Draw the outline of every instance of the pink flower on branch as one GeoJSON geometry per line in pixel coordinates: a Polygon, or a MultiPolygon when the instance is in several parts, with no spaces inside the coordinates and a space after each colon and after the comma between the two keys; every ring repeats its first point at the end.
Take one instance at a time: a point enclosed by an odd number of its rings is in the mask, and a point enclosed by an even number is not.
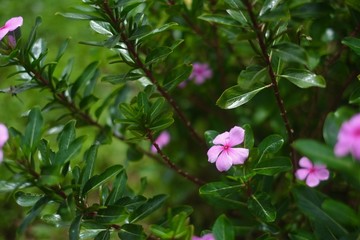
{"type": "Polygon", "coordinates": [[[247,158],[249,154],[249,150],[244,148],[234,147],[240,144],[244,141],[245,130],[241,127],[235,126],[228,133],[227,131],[215,137],[213,141],[214,146],[209,149],[207,153],[209,162],[214,163],[215,161],[217,169],[221,172],[229,170],[232,165],[243,164],[247,158]]]}
{"type": "Polygon", "coordinates": [[[212,233],[207,233],[209,234],[206,234],[201,237],[194,236],[193,235],[192,240],[215,240],[215,238],[212,233]]]}
{"type": "Polygon", "coordinates": [[[207,63],[201,63],[195,62],[197,63],[193,63],[193,69],[191,74],[188,78],[195,81],[195,84],[200,85],[204,83],[206,79],[208,79],[212,77],[212,73],[213,74],[211,69],[207,63]]]}
{"type": "MultiPolygon", "coordinates": [[[[170,141],[170,135],[168,131],[164,131],[162,132],[161,132],[159,136],[156,138],[155,142],[159,147],[160,149],[167,145],[170,141]]],[[[154,145],[152,145],[151,150],[154,153],[158,152],[157,151],[154,145]]]]}
{"type": "Polygon", "coordinates": [[[0,163],[3,159],[3,153],[2,149],[4,145],[7,141],[9,137],[9,135],[7,127],[3,124],[0,123],[0,163]]]}
{"type": "Polygon", "coordinates": [[[320,182],[320,181],[327,180],[329,177],[329,171],[327,170],[325,165],[319,164],[314,164],[306,157],[302,157],[299,162],[299,164],[300,168],[296,171],[295,176],[300,180],[305,180],[306,178],[306,183],[309,187],[313,187],[317,186],[320,182]]]}
{"type": "Polygon", "coordinates": [[[334,151],[336,156],[341,157],[345,156],[350,153],[351,153],[354,158],[358,160],[360,160],[360,114],[355,114],[357,115],[353,116],[350,120],[343,123],[339,131],[337,138],[337,142],[335,146],[334,151]]]}
{"type": "Polygon", "coordinates": [[[15,17],[8,20],[5,24],[5,25],[0,28],[0,40],[2,40],[9,32],[13,31],[19,27],[22,26],[23,22],[23,19],[20,15],[19,17],[15,17]]]}

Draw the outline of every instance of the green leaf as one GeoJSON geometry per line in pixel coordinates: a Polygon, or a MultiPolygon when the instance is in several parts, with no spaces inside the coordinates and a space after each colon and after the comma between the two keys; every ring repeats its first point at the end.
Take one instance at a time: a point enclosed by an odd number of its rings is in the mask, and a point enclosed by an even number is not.
{"type": "Polygon", "coordinates": [[[99,232],[94,239],[95,240],[109,240],[110,238],[110,232],[109,230],[106,230],[99,232]]]}
{"type": "Polygon", "coordinates": [[[335,113],[329,113],[326,118],[324,123],[323,130],[323,137],[326,143],[331,146],[335,146],[335,145],[337,141],[337,135],[340,128],[341,122],[341,120],[337,118],[335,113]]]}
{"type": "Polygon", "coordinates": [[[238,85],[231,87],[224,91],[223,93],[217,101],[216,104],[220,107],[224,109],[232,109],[240,106],[246,103],[252,99],[256,94],[265,89],[269,87],[271,87],[271,85],[267,85],[253,90],[251,91],[244,91],[242,87],[238,85]]]}
{"type": "Polygon", "coordinates": [[[307,65],[307,56],[305,50],[301,47],[299,45],[288,42],[284,43],[281,43],[273,46],[272,49],[274,53],[275,54],[281,59],[286,62],[296,62],[305,65],[307,65]]]}
{"type": "Polygon", "coordinates": [[[268,11],[270,11],[276,7],[281,1],[282,0],[266,0],[262,6],[261,10],[260,11],[259,16],[261,16],[268,11]]]}
{"type": "Polygon", "coordinates": [[[348,232],[337,220],[332,217],[321,208],[321,206],[325,199],[325,197],[319,193],[314,189],[302,186],[300,186],[293,189],[293,193],[299,209],[312,221],[315,226],[323,227],[330,231],[333,236],[343,236],[348,234],[348,232]]]}
{"type": "Polygon", "coordinates": [[[127,148],[126,153],[126,159],[129,161],[138,161],[142,159],[144,155],[143,151],[140,151],[135,144],[133,145],[131,145],[127,148]]]}
{"type": "Polygon", "coordinates": [[[358,55],[360,55],[360,39],[358,38],[350,37],[346,37],[342,40],[342,44],[343,44],[349,47],[358,55]]]}
{"type": "Polygon", "coordinates": [[[41,198],[40,198],[31,209],[18,228],[17,231],[22,234],[26,229],[29,224],[40,214],[42,210],[49,201],[49,200],[46,196],[41,198]]]}
{"type": "Polygon", "coordinates": [[[67,222],[63,221],[61,217],[61,215],[57,214],[46,214],[42,216],[41,215],[41,220],[48,224],[49,224],[56,227],[63,227],[68,225],[67,222]]]}
{"type": "Polygon", "coordinates": [[[149,65],[158,61],[162,59],[167,57],[167,56],[173,52],[173,50],[169,47],[161,46],[163,47],[160,47],[156,48],[149,53],[146,58],[145,62],[148,66],[149,65]]]}
{"type": "Polygon", "coordinates": [[[55,160],[54,161],[56,165],[58,165],[63,166],[65,162],[66,163],[68,162],[75,156],[80,152],[82,145],[85,140],[86,137],[85,136],[81,136],[72,141],[68,148],[63,150],[62,149],[57,152],[55,156],[55,160]]]}
{"type": "Polygon", "coordinates": [[[97,155],[99,145],[93,145],[84,153],[84,157],[85,165],[82,169],[81,176],[81,184],[82,188],[83,188],[85,184],[90,178],[93,174],[95,166],[95,163],[97,155]]]}
{"type": "Polygon", "coordinates": [[[123,197],[126,190],[127,178],[126,172],[123,168],[117,175],[113,183],[113,186],[108,198],[107,197],[106,204],[110,205],[115,203],[116,202],[122,197],[123,197]]]}
{"type": "Polygon", "coordinates": [[[95,219],[96,222],[105,224],[114,223],[124,222],[128,217],[129,216],[127,212],[123,206],[113,205],[108,205],[108,206],[100,208],[97,212],[95,219]]]}
{"type": "Polygon", "coordinates": [[[192,71],[192,66],[190,65],[185,65],[185,64],[171,70],[170,74],[168,74],[166,75],[164,80],[163,87],[166,91],[170,91],[177,87],[180,83],[188,79],[192,71]]]}
{"type": "Polygon", "coordinates": [[[268,194],[264,193],[262,193],[252,194],[248,201],[248,207],[251,212],[256,216],[260,218],[262,221],[269,222],[274,222],[276,218],[276,210],[274,206],[272,205],[270,196],[268,194]]]}
{"type": "Polygon", "coordinates": [[[80,238],[80,230],[82,218],[84,216],[80,215],[77,215],[73,220],[70,226],[69,231],[69,239],[72,240],[79,240],[80,238]]]}
{"type": "Polygon", "coordinates": [[[234,228],[229,220],[225,215],[220,215],[216,220],[212,229],[212,232],[215,237],[216,240],[231,240],[235,239],[234,228]]]}
{"type": "Polygon", "coordinates": [[[110,83],[115,85],[116,84],[120,84],[124,83],[128,81],[134,81],[139,79],[144,76],[142,75],[144,74],[135,71],[135,70],[131,71],[130,71],[127,73],[112,75],[108,75],[103,77],[101,81],[109,82],[110,83]]]}
{"type": "Polygon", "coordinates": [[[14,197],[17,204],[23,207],[27,207],[34,206],[43,196],[44,198],[44,194],[28,193],[20,191],[19,191],[15,193],[14,197]]]}
{"type": "Polygon", "coordinates": [[[83,71],[80,76],[76,79],[72,87],[71,86],[70,94],[71,98],[74,98],[81,86],[82,86],[88,82],[95,76],[97,76],[97,69],[98,63],[96,60],[88,65],[87,66],[83,71]]]}
{"type": "Polygon", "coordinates": [[[121,228],[118,234],[118,235],[120,239],[135,240],[145,240],[146,238],[146,236],[141,225],[131,224],[123,224],[121,228]]]}
{"type": "Polygon", "coordinates": [[[88,192],[93,189],[98,187],[107,181],[113,176],[119,173],[123,168],[121,165],[113,165],[105,170],[104,172],[99,175],[96,175],[90,178],[85,184],[82,190],[83,197],[84,196],[85,196],[87,192],[88,192]]]}
{"type": "Polygon", "coordinates": [[[248,124],[244,124],[243,127],[245,131],[244,146],[244,148],[250,149],[253,148],[254,144],[254,137],[252,129],[250,125],[248,124]]]}
{"type": "Polygon", "coordinates": [[[360,12],[360,2],[357,0],[345,0],[345,3],[351,7],[352,8],[359,12],[360,12]]]}
{"type": "Polygon", "coordinates": [[[276,157],[269,159],[260,162],[252,169],[258,174],[272,176],[280,172],[288,171],[292,169],[292,164],[290,158],[286,157],[276,157]]]}
{"type": "Polygon", "coordinates": [[[162,26],[158,28],[154,29],[146,34],[145,34],[141,36],[133,36],[129,39],[131,40],[136,39],[140,40],[154,35],[158,33],[160,33],[170,28],[178,25],[178,24],[174,22],[169,22],[171,23],[167,23],[162,26]]]}
{"type": "Polygon", "coordinates": [[[92,15],[77,13],[65,13],[57,12],[56,15],[60,15],[67,18],[81,20],[89,20],[102,21],[104,20],[100,18],[92,15]]]}
{"type": "Polygon", "coordinates": [[[91,20],[90,23],[90,27],[96,32],[100,34],[105,35],[111,36],[113,35],[111,31],[108,29],[111,27],[109,23],[101,21],[95,21],[91,20]]]}
{"type": "Polygon", "coordinates": [[[166,195],[157,195],[152,198],[147,200],[144,204],[139,207],[133,212],[130,214],[129,218],[129,222],[132,223],[133,223],[142,219],[149,215],[161,207],[161,206],[165,201],[167,197],[166,195]]]}
{"type": "Polygon", "coordinates": [[[349,99],[349,103],[352,104],[358,104],[359,106],[360,102],[360,87],[357,87],[352,93],[349,99]]]}
{"type": "Polygon", "coordinates": [[[246,17],[243,13],[243,12],[239,10],[235,10],[229,9],[227,10],[226,10],[229,15],[235,20],[238,22],[243,26],[248,26],[248,22],[246,17]]]}
{"type": "Polygon", "coordinates": [[[59,149],[64,150],[68,149],[71,143],[75,138],[76,137],[75,128],[76,122],[75,120],[71,120],[65,125],[63,129],[60,133],[57,138],[59,149]]]}
{"type": "Polygon", "coordinates": [[[359,226],[360,222],[360,218],[352,208],[345,204],[341,202],[335,200],[329,199],[325,199],[322,204],[321,206],[323,210],[333,218],[337,220],[340,223],[344,225],[353,226],[359,226]]]}
{"type": "Polygon", "coordinates": [[[242,2],[240,1],[242,0],[225,0],[226,3],[231,7],[235,9],[239,9],[244,8],[244,6],[242,2]]]}
{"type": "Polygon", "coordinates": [[[238,26],[239,24],[231,18],[225,15],[213,14],[204,14],[198,17],[200,19],[208,22],[220,24],[230,26],[238,26]]]}
{"type": "Polygon", "coordinates": [[[244,188],[244,185],[230,185],[224,182],[213,182],[204,185],[200,187],[199,192],[200,196],[204,198],[209,202],[216,206],[221,206],[225,208],[236,209],[243,208],[246,206],[244,202],[242,202],[240,197],[244,188]]]}
{"type": "Polygon", "coordinates": [[[153,234],[161,239],[172,239],[174,235],[174,231],[172,229],[168,228],[158,225],[152,225],[151,224],[150,229],[153,234]]]}
{"type": "Polygon", "coordinates": [[[284,139],[279,135],[275,134],[267,137],[263,140],[260,143],[258,147],[260,154],[259,162],[261,161],[264,155],[268,153],[273,153],[271,154],[278,152],[281,148],[284,142],[284,139]]]}
{"type": "Polygon", "coordinates": [[[261,83],[265,84],[265,82],[269,81],[268,73],[268,69],[257,65],[252,65],[241,71],[238,77],[237,81],[238,85],[242,87],[244,90],[248,90],[252,89],[257,86],[261,83]]]}
{"type": "Polygon", "coordinates": [[[205,140],[208,146],[212,146],[213,145],[213,141],[218,134],[219,136],[219,132],[213,130],[209,130],[204,133],[205,140]]]}
{"type": "Polygon", "coordinates": [[[321,75],[317,75],[307,70],[299,69],[286,69],[283,74],[279,75],[279,76],[287,79],[291,82],[297,86],[301,88],[318,87],[325,88],[326,84],[325,80],[321,75]]]}
{"type": "Polygon", "coordinates": [[[40,140],[41,136],[41,132],[43,124],[43,120],[40,109],[38,108],[33,108],[30,112],[28,118],[29,116],[29,121],[26,127],[25,132],[23,139],[23,143],[30,152],[30,153],[34,151],[36,148],[40,140]]]}
{"type": "Polygon", "coordinates": [[[25,184],[21,182],[12,182],[8,181],[0,180],[0,193],[9,192],[13,191],[13,190],[21,188],[26,186],[28,184],[25,184]]]}

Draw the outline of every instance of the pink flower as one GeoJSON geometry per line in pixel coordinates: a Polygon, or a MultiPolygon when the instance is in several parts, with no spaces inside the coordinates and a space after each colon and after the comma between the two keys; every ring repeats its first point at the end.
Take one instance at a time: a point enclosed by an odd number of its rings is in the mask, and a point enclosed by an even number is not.
{"type": "Polygon", "coordinates": [[[302,157],[299,162],[300,167],[303,167],[296,170],[295,176],[300,180],[305,180],[306,178],[306,183],[309,187],[313,187],[317,186],[320,182],[320,181],[327,180],[329,177],[329,171],[327,170],[325,165],[318,164],[314,164],[307,158],[306,157],[302,157]]]}
{"type": "Polygon", "coordinates": [[[215,238],[212,233],[207,233],[209,234],[206,234],[201,237],[194,236],[193,235],[192,240],[215,240],[215,238]]]}
{"type": "Polygon", "coordinates": [[[360,113],[355,115],[350,119],[350,120],[343,123],[339,131],[337,138],[337,142],[335,146],[334,151],[335,155],[339,157],[342,157],[350,153],[352,154],[354,158],[360,160],[360,113]]]}
{"type": "MultiPolygon", "coordinates": [[[[160,149],[167,145],[170,141],[170,135],[168,131],[163,131],[157,138],[155,141],[155,142],[159,147],[160,149]]],[[[158,152],[157,151],[154,145],[152,145],[151,150],[154,153],[158,152]]]]}
{"type": "Polygon", "coordinates": [[[207,63],[193,63],[193,69],[191,74],[189,77],[189,79],[194,79],[194,80],[197,85],[200,85],[204,83],[206,79],[208,79],[212,77],[212,71],[207,63]]]}
{"type": "Polygon", "coordinates": [[[14,31],[16,29],[21,26],[22,26],[23,22],[23,19],[20,15],[19,17],[15,17],[8,20],[3,27],[0,28],[0,39],[1,41],[4,37],[4,36],[8,34],[8,32],[14,31]]]}
{"type": "Polygon", "coordinates": [[[7,127],[3,124],[0,123],[0,163],[3,159],[3,153],[2,149],[4,145],[7,141],[9,137],[9,135],[7,127]]]}
{"type": "Polygon", "coordinates": [[[208,161],[212,163],[216,162],[216,167],[220,172],[229,170],[232,165],[239,164],[243,164],[247,158],[249,154],[249,150],[244,148],[233,148],[240,144],[244,141],[245,130],[241,127],[235,126],[228,133],[227,131],[215,137],[213,141],[214,146],[209,149],[207,153],[208,157],[208,161]]]}

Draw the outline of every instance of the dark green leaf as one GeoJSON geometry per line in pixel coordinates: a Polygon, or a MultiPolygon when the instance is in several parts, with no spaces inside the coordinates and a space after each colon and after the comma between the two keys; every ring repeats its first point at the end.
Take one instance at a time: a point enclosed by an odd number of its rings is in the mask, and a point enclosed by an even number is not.
{"type": "Polygon", "coordinates": [[[242,4],[241,0],[225,0],[226,3],[231,7],[235,9],[240,9],[244,7],[243,2],[242,4]]]}
{"type": "Polygon", "coordinates": [[[262,6],[262,7],[259,14],[260,16],[267,12],[268,11],[270,11],[276,7],[281,1],[279,0],[266,0],[262,6]]]}
{"type": "Polygon", "coordinates": [[[82,188],[83,188],[85,184],[90,178],[93,174],[94,171],[97,154],[98,149],[98,145],[93,145],[84,153],[84,157],[85,165],[82,169],[81,176],[81,184],[82,188]]]}
{"type": "Polygon", "coordinates": [[[243,127],[245,131],[244,146],[244,148],[250,149],[253,148],[254,144],[254,137],[252,129],[250,125],[249,124],[245,124],[243,127]]]}
{"type": "Polygon", "coordinates": [[[69,239],[72,240],[79,240],[80,238],[80,230],[82,218],[83,216],[81,215],[77,215],[72,222],[69,229],[69,239]]]}
{"type": "Polygon", "coordinates": [[[128,81],[134,81],[139,79],[144,76],[143,75],[143,74],[138,72],[132,71],[129,72],[124,74],[110,75],[104,76],[102,79],[102,81],[104,81],[108,82],[112,84],[120,84],[124,83],[128,81]]]}
{"type": "Polygon", "coordinates": [[[161,206],[165,201],[167,197],[166,195],[159,195],[147,200],[147,202],[146,202],[135,210],[135,211],[130,214],[129,221],[131,223],[133,223],[142,219],[149,215],[161,207],[161,206]]]}
{"type": "Polygon", "coordinates": [[[343,236],[349,233],[337,220],[333,218],[321,208],[321,206],[326,198],[315,190],[307,187],[302,186],[293,189],[293,193],[297,202],[299,209],[312,221],[314,225],[319,227],[323,227],[330,231],[333,236],[343,236]]]}
{"type": "Polygon", "coordinates": [[[213,141],[218,134],[219,136],[219,132],[213,130],[209,130],[204,133],[204,134],[206,142],[208,146],[212,146],[213,145],[213,141]]]}
{"type": "Polygon", "coordinates": [[[360,12],[360,2],[357,0],[345,0],[345,3],[351,7],[352,8],[359,12],[360,12]]]}
{"type": "Polygon", "coordinates": [[[92,79],[93,77],[97,75],[97,70],[98,62],[96,61],[94,61],[87,66],[81,74],[75,81],[72,87],[71,86],[70,95],[73,99],[74,98],[81,86],[82,86],[92,79]]]}
{"type": "Polygon", "coordinates": [[[234,229],[231,223],[225,215],[222,215],[218,217],[214,224],[213,229],[212,227],[212,232],[215,237],[216,240],[231,240],[235,239],[234,233],[234,229]]]}
{"type": "Polygon", "coordinates": [[[110,238],[110,231],[108,230],[104,230],[106,231],[102,231],[98,233],[94,239],[95,240],[109,240],[110,238]]]}
{"type": "Polygon", "coordinates": [[[356,214],[356,212],[349,206],[341,202],[335,200],[329,199],[325,199],[321,206],[324,211],[330,216],[335,219],[341,224],[349,226],[359,226],[360,222],[360,216],[356,214]]]}
{"type": "Polygon", "coordinates": [[[64,150],[68,149],[71,143],[75,138],[76,136],[75,129],[76,121],[74,120],[72,120],[66,124],[63,129],[60,133],[57,138],[58,144],[60,150],[64,150]]]}
{"type": "Polygon", "coordinates": [[[154,63],[160,60],[161,59],[165,58],[174,51],[172,49],[168,47],[163,46],[161,47],[156,48],[148,54],[146,58],[145,63],[149,65],[150,64],[154,63]]]}
{"type": "Polygon", "coordinates": [[[44,198],[44,194],[26,193],[21,191],[17,191],[14,196],[16,203],[23,207],[29,207],[35,205],[43,196],[44,198]]]}
{"type": "Polygon", "coordinates": [[[79,137],[72,141],[68,148],[63,150],[58,151],[55,156],[55,164],[62,166],[63,164],[68,162],[75,156],[80,152],[82,145],[85,140],[85,136],[81,136],[83,137],[79,137]]]}
{"type": "Polygon", "coordinates": [[[142,159],[144,155],[143,151],[141,151],[135,146],[137,145],[130,145],[126,152],[126,157],[128,161],[138,161],[142,159]]]}
{"type": "Polygon", "coordinates": [[[48,224],[49,224],[56,227],[63,227],[67,225],[67,223],[63,221],[60,215],[58,214],[48,214],[41,216],[41,220],[48,224]]]}
{"type": "Polygon", "coordinates": [[[358,104],[359,106],[360,102],[360,87],[359,87],[355,89],[352,93],[349,99],[349,103],[352,104],[358,104]]]}
{"type": "Polygon", "coordinates": [[[98,17],[86,14],[74,13],[62,13],[58,12],[55,14],[60,15],[67,18],[81,20],[89,20],[102,21],[104,20],[98,17]]]}
{"type": "Polygon", "coordinates": [[[318,87],[325,88],[326,84],[325,80],[321,75],[317,75],[307,70],[297,69],[286,69],[283,74],[279,75],[279,76],[287,79],[291,82],[297,86],[301,88],[318,87]]]}
{"type": "Polygon", "coordinates": [[[113,183],[113,186],[108,198],[107,197],[106,204],[110,205],[113,204],[115,204],[122,196],[123,198],[126,189],[127,179],[126,171],[125,170],[121,170],[116,177],[113,183]]]}
{"type": "Polygon", "coordinates": [[[120,239],[133,240],[145,240],[146,238],[146,236],[141,225],[131,224],[123,224],[118,234],[118,237],[119,235],[120,239]]]}
{"type": "Polygon", "coordinates": [[[272,176],[280,172],[288,171],[292,169],[292,164],[290,158],[286,157],[276,157],[269,159],[260,162],[252,169],[258,174],[272,176]]]}
{"type": "Polygon", "coordinates": [[[43,123],[43,119],[39,108],[34,108],[30,111],[29,116],[29,121],[26,127],[24,136],[23,140],[23,144],[29,149],[30,153],[34,151],[36,149],[37,145],[40,140],[41,136],[43,123]]]}
{"type": "Polygon", "coordinates": [[[269,87],[271,87],[271,85],[267,85],[250,91],[244,91],[242,87],[238,85],[231,87],[224,91],[223,93],[217,101],[216,104],[220,107],[224,109],[232,109],[240,106],[246,103],[252,99],[256,94],[265,89],[269,87]]]}
{"type": "Polygon", "coordinates": [[[101,208],[98,210],[95,218],[96,222],[101,223],[109,224],[110,223],[114,223],[123,222],[127,219],[129,215],[128,214],[123,206],[112,205],[108,205],[108,206],[101,208]]]}
{"type": "Polygon", "coordinates": [[[111,31],[109,30],[111,26],[110,25],[109,23],[101,21],[95,21],[91,20],[90,23],[90,27],[96,32],[100,34],[105,35],[111,36],[113,35],[111,31]]]}
{"type": "Polygon", "coordinates": [[[26,229],[29,224],[40,214],[42,210],[49,201],[49,200],[46,196],[41,198],[40,198],[31,209],[20,225],[17,230],[18,230],[19,233],[23,233],[26,229]]]}
{"type": "Polygon", "coordinates": [[[123,168],[121,165],[113,165],[105,170],[104,172],[99,175],[96,175],[90,178],[85,184],[82,191],[83,196],[85,196],[86,193],[95,188],[98,187],[107,181],[113,176],[119,173],[123,168]]]}
{"type": "Polygon", "coordinates": [[[305,50],[301,47],[299,45],[288,42],[284,43],[281,43],[273,46],[272,48],[274,53],[281,59],[286,62],[296,62],[305,65],[307,65],[307,56],[305,50]]]}
{"type": "Polygon", "coordinates": [[[188,65],[182,65],[179,67],[172,69],[171,73],[165,76],[165,81],[164,79],[163,87],[166,91],[170,91],[177,87],[180,83],[188,79],[192,71],[192,66],[188,65]]]}
{"type": "MultiPolygon", "coordinates": [[[[360,55],[360,39],[358,38],[350,37],[346,37],[342,40],[342,44],[343,44],[349,47],[358,55],[360,55]]],[[[360,7],[360,4],[359,5],[360,7]]]]}
{"type": "Polygon", "coordinates": [[[28,184],[26,184],[19,182],[12,182],[8,181],[0,180],[0,193],[9,192],[10,192],[16,189],[22,188],[22,186],[24,187],[28,184]]]}
{"type": "Polygon", "coordinates": [[[246,17],[243,13],[243,12],[239,10],[235,10],[229,9],[227,10],[226,10],[229,15],[235,20],[239,22],[242,26],[248,26],[248,21],[246,17]]]}
{"type": "Polygon", "coordinates": [[[225,15],[211,14],[204,14],[198,17],[200,19],[208,22],[220,24],[230,26],[238,26],[239,24],[231,18],[225,15]]]}
{"type": "Polygon", "coordinates": [[[275,134],[267,137],[263,140],[260,143],[258,147],[259,151],[261,155],[259,161],[260,162],[265,154],[270,153],[274,153],[278,152],[281,148],[284,142],[284,139],[279,135],[275,134]]]}
{"type": "Polygon", "coordinates": [[[142,34],[142,36],[132,36],[131,40],[132,39],[138,39],[138,40],[146,38],[154,35],[158,33],[160,33],[174,26],[177,26],[178,24],[174,22],[169,22],[171,23],[167,23],[162,26],[151,31],[145,34],[142,34]]]}
{"type": "Polygon", "coordinates": [[[336,117],[335,113],[329,113],[326,118],[324,123],[323,130],[323,136],[325,141],[328,145],[333,146],[336,144],[337,140],[337,135],[341,124],[341,120],[336,117]]]}
{"type": "Polygon", "coordinates": [[[271,222],[275,221],[276,217],[276,210],[274,206],[272,205],[270,196],[268,194],[264,193],[257,193],[259,194],[251,195],[251,196],[248,201],[248,207],[251,212],[256,216],[260,218],[263,221],[267,222],[271,222]]]}

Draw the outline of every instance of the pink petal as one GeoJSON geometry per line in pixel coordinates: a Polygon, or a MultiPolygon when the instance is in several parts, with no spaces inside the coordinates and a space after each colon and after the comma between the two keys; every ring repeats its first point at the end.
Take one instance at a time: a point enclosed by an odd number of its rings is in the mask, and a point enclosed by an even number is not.
{"type": "Polygon", "coordinates": [[[219,145],[226,145],[228,141],[229,137],[229,131],[228,133],[227,131],[223,133],[218,135],[218,137],[217,135],[213,141],[214,144],[219,145]]]}
{"type": "Polygon", "coordinates": [[[0,29],[0,40],[3,39],[3,38],[9,31],[7,28],[3,27],[1,28],[0,29]]]}
{"type": "Polygon", "coordinates": [[[249,150],[244,148],[229,148],[227,152],[228,156],[231,158],[232,162],[232,164],[243,164],[248,157],[249,153],[249,150]]]}
{"type": "Polygon", "coordinates": [[[14,31],[17,28],[21,26],[22,26],[23,22],[23,19],[20,15],[19,17],[15,17],[10,19],[5,23],[5,27],[10,31],[14,31]]]}
{"type": "Polygon", "coordinates": [[[228,158],[227,153],[226,155],[223,151],[219,156],[217,160],[216,161],[216,166],[217,168],[220,172],[229,170],[231,168],[232,164],[232,162],[230,158],[228,158]]]}
{"type": "Polygon", "coordinates": [[[297,169],[295,173],[296,178],[300,179],[298,180],[303,180],[308,176],[309,172],[309,170],[307,169],[297,169]]]}
{"type": "Polygon", "coordinates": [[[306,184],[310,187],[314,187],[318,185],[320,182],[320,181],[316,176],[315,174],[309,174],[306,180],[306,184]]]}
{"type": "Polygon", "coordinates": [[[356,144],[355,142],[352,150],[352,155],[353,155],[355,159],[360,160],[360,138],[356,144]]]}
{"type": "Polygon", "coordinates": [[[217,145],[213,146],[209,149],[207,153],[208,157],[208,161],[212,163],[214,163],[216,161],[223,150],[223,146],[220,146],[217,145]]]}
{"type": "Polygon", "coordinates": [[[215,238],[212,233],[207,233],[209,234],[204,234],[206,235],[202,236],[202,240],[215,240],[215,238]]]}
{"type": "Polygon", "coordinates": [[[319,180],[326,180],[328,179],[330,174],[329,175],[329,171],[325,168],[319,168],[321,169],[317,169],[314,173],[319,180]]]}
{"type": "Polygon", "coordinates": [[[193,236],[192,236],[191,240],[202,240],[202,238],[201,237],[193,236]]]}
{"type": "MultiPolygon", "coordinates": [[[[171,136],[170,136],[169,132],[165,131],[163,131],[157,138],[155,141],[159,147],[161,149],[167,145],[170,141],[171,136]]],[[[152,152],[157,152],[157,151],[154,145],[153,145],[151,149],[152,152]]]]}
{"type": "Polygon", "coordinates": [[[299,166],[301,166],[301,167],[309,169],[313,167],[313,165],[311,161],[306,157],[302,157],[299,161],[299,166]]]}
{"type": "Polygon", "coordinates": [[[338,157],[342,157],[346,155],[350,152],[351,145],[347,143],[345,143],[338,141],[340,142],[337,142],[334,148],[334,154],[338,157]]]}
{"type": "Polygon", "coordinates": [[[245,130],[243,128],[236,126],[230,130],[229,136],[229,140],[228,143],[230,147],[235,146],[241,144],[244,140],[245,130]]]}
{"type": "Polygon", "coordinates": [[[0,123],[0,148],[4,147],[3,146],[7,141],[9,137],[9,135],[7,127],[3,124],[0,123]]]}

